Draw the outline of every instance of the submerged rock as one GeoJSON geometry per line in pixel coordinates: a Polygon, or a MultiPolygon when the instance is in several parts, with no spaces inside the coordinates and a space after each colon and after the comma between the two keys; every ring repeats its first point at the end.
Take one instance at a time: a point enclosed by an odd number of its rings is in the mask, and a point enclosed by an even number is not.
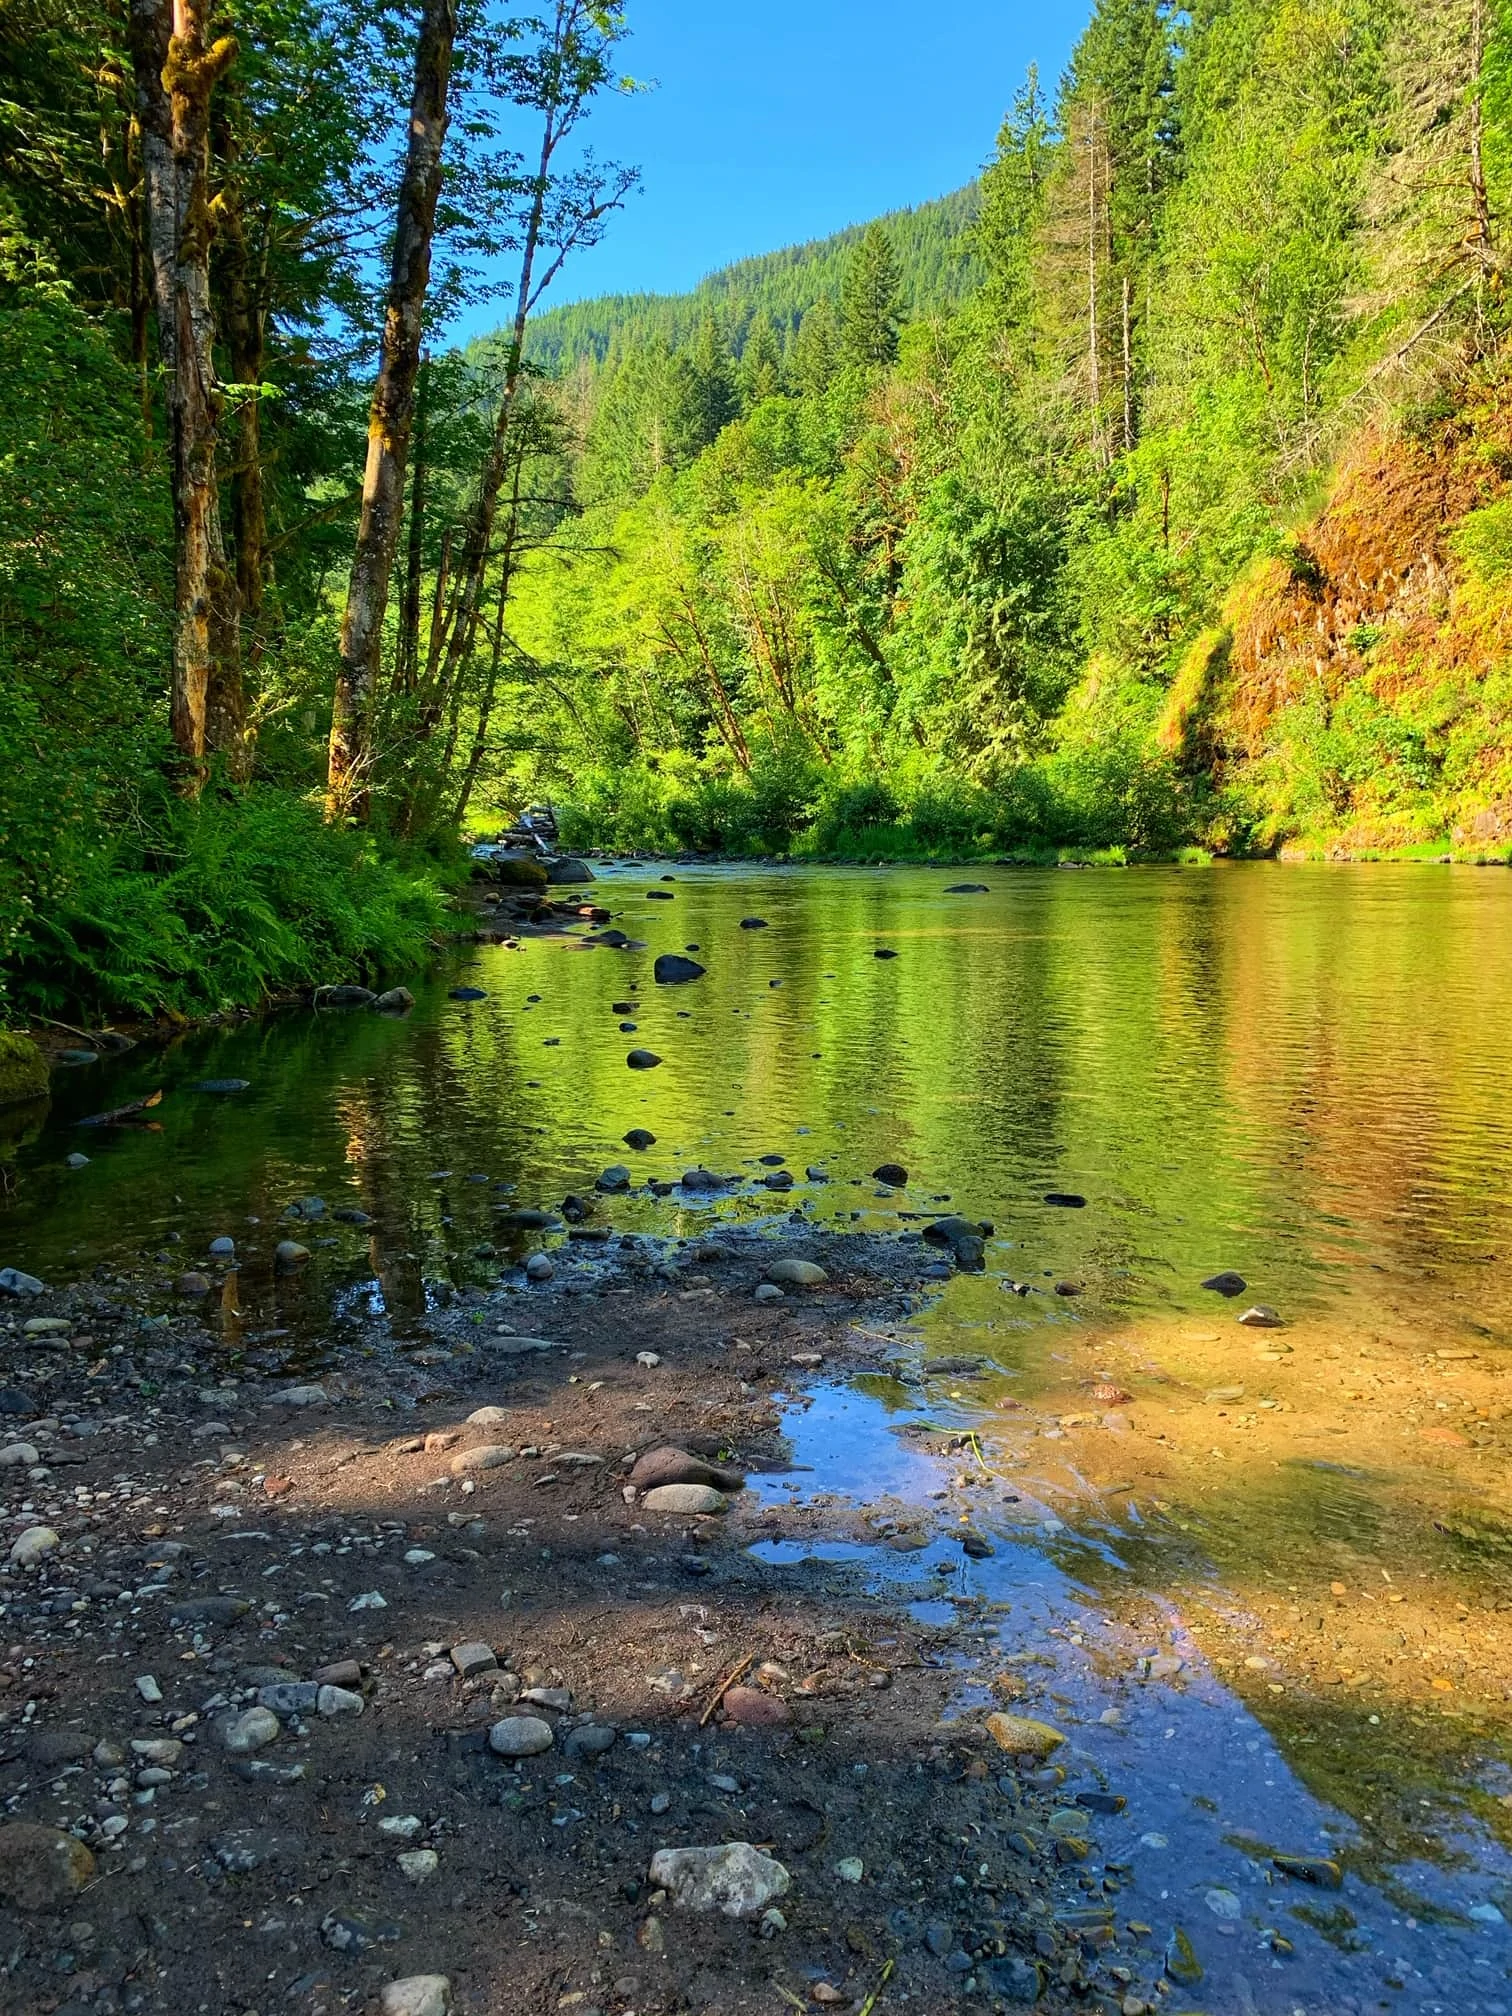
{"type": "Polygon", "coordinates": [[[704,976],[707,969],[697,961],[675,954],[662,954],[654,962],[653,975],[656,983],[664,985],[684,984],[704,976]]]}
{"type": "Polygon", "coordinates": [[[1042,1759],[1048,1757],[1066,1741],[1065,1737],[1051,1725],[1037,1719],[1004,1711],[987,1716],[985,1726],[999,1747],[1013,1754],[1028,1754],[1042,1759]]]}
{"type": "Polygon", "coordinates": [[[638,1049],[629,1052],[626,1059],[627,1066],[633,1070],[647,1070],[658,1067],[662,1061],[659,1055],[647,1049],[638,1049]]]}
{"type": "Polygon", "coordinates": [[[645,1151],[656,1144],[656,1136],[645,1128],[631,1128],[623,1138],[625,1144],[635,1151],[645,1151]]]}
{"type": "Polygon", "coordinates": [[[958,1268],[964,1272],[984,1271],[985,1263],[985,1242],[981,1224],[958,1216],[949,1216],[925,1225],[922,1235],[925,1242],[950,1251],[958,1268]]]}
{"type": "Polygon", "coordinates": [[[763,918],[752,916],[740,920],[739,928],[748,931],[768,928],[768,922],[763,918]]]}
{"type": "Polygon", "coordinates": [[[876,1167],[872,1172],[874,1179],[892,1187],[905,1187],[909,1179],[907,1170],[903,1165],[893,1162],[884,1162],[876,1167]]]}

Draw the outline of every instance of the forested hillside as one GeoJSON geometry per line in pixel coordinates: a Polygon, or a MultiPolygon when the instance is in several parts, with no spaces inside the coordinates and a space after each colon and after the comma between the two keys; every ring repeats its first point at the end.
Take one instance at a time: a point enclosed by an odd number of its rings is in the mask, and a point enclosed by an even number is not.
{"type": "Polygon", "coordinates": [[[1102,0],[1054,93],[1030,78],[1005,122],[961,253],[975,284],[961,302],[911,307],[891,228],[875,227],[847,250],[843,287],[788,326],[738,330],[711,299],[695,327],[626,324],[606,369],[566,373],[558,396],[574,443],[563,468],[575,509],[523,573],[509,621],[515,677],[504,712],[517,776],[571,801],[584,834],[653,843],[854,852],[1023,847],[1440,849],[1501,853],[1512,843],[1508,585],[1512,575],[1512,401],[1505,345],[1508,11],[1476,0],[1211,0],[1182,11],[1156,0],[1102,0]]]}
{"type": "MultiPolygon", "coordinates": [[[[837,307],[850,257],[864,235],[866,225],[856,225],[818,240],[741,260],[708,275],[689,294],[604,296],[554,307],[533,321],[528,354],[543,369],[560,372],[586,359],[595,363],[639,345],[661,342],[674,348],[691,342],[706,311],[714,310],[734,351],[740,352],[754,323],[767,321],[784,334],[795,330],[805,313],[822,300],[837,307]]],[[[901,301],[908,314],[921,316],[955,309],[972,291],[982,275],[971,242],[979,194],[973,185],[931,202],[881,217],[897,262],[901,301]]]]}
{"type": "Polygon", "coordinates": [[[636,175],[591,153],[592,104],[617,83],[620,5],[558,0],[539,21],[448,0],[138,0],[125,16],[98,0],[12,0],[0,34],[0,993],[57,1014],[79,1001],[190,1009],[254,1000],[271,988],[415,958],[436,930],[460,831],[549,794],[578,841],[852,854],[1318,849],[1512,852],[1512,379],[1505,280],[1512,149],[1512,0],[1098,0],[1063,79],[1001,80],[1008,115],[972,188],[826,241],[739,263],[684,296],[550,306],[576,253],[612,227],[636,175]],[[461,354],[443,341],[460,307],[497,299],[502,334],[461,354]]]}

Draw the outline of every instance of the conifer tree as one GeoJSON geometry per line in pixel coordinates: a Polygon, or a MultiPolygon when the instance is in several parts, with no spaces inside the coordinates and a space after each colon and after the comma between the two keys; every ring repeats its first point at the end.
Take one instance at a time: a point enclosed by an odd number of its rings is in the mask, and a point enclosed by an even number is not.
{"type": "Polygon", "coordinates": [[[847,266],[842,287],[840,316],[842,347],[846,361],[866,369],[886,368],[898,355],[898,329],[903,318],[900,272],[890,238],[883,225],[874,223],[868,227],[847,266]]]}
{"type": "Polygon", "coordinates": [[[688,355],[694,382],[699,446],[708,446],[736,415],[738,405],[734,381],[734,361],[720,322],[712,309],[706,309],[701,318],[688,355]]]}

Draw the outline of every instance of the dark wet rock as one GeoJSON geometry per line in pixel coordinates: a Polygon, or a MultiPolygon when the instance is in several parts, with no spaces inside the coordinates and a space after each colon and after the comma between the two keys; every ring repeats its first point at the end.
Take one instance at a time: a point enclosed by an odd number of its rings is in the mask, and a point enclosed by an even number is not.
{"type": "Polygon", "coordinates": [[[275,1248],[274,1257],[276,1270],[282,1272],[291,1272],[296,1270],[310,1259],[310,1249],[297,1241],[284,1240],[279,1242],[275,1248]]]}
{"type": "Polygon", "coordinates": [[[189,1271],[177,1277],[174,1286],[175,1294],[185,1298],[198,1298],[210,1294],[213,1285],[209,1277],[201,1272],[189,1271]]]}
{"type": "Polygon", "coordinates": [[[683,1172],[680,1183],[685,1190],[712,1191],[726,1186],[726,1179],[700,1166],[683,1172]]]}
{"type": "Polygon", "coordinates": [[[194,1082],[189,1089],[198,1092],[210,1094],[234,1094],[249,1089],[251,1081],[241,1078],[213,1078],[194,1082]]]}
{"type": "Polygon", "coordinates": [[[1044,1203],[1050,1206],[1069,1209],[1080,1209],[1085,1208],[1087,1201],[1085,1197],[1077,1193],[1052,1191],[1044,1194],[1044,1203]]]}
{"type": "Polygon", "coordinates": [[[387,1014],[406,1014],[413,1008],[415,998],[407,987],[397,986],[378,995],[372,1005],[376,1011],[387,1014]]]}
{"type": "Polygon", "coordinates": [[[635,1013],[638,1008],[638,1003],[631,1001],[620,1001],[611,1004],[611,1012],[617,1015],[629,1015],[635,1013]]]}
{"type": "Polygon", "coordinates": [[[808,1165],[805,1170],[806,1179],[813,1182],[827,1182],[831,1179],[825,1170],[816,1165],[808,1165]]]}
{"type": "Polygon", "coordinates": [[[1271,1858],[1275,1868],[1286,1876],[1319,1888],[1338,1891],[1342,1886],[1343,1876],[1340,1864],[1332,1858],[1320,1856],[1276,1854],[1271,1858]]]}
{"type": "Polygon", "coordinates": [[[99,1061],[99,1053],[91,1050],[77,1049],[64,1049],[54,1053],[53,1060],[55,1064],[73,1068],[91,1065],[99,1061]]]}
{"type": "Polygon", "coordinates": [[[728,1493],[743,1489],[745,1479],[740,1471],[675,1446],[663,1445],[642,1453],[632,1469],[628,1481],[641,1491],[674,1484],[703,1484],[728,1493]]]}
{"type": "Polygon", "coordinates": [[[664,985],[684,984],[696,980],[705,974],[706,968],[696,961],[677,954],[663,954],[656,959],[653,970],[655,982],[664,985]]]}
{"type": "Polygon", "coordinates": [[[908,1171],[900,1163],[884,1162],[876,1167],[872,1173],[875,1180],[893,1187],[905,1187],[908,1182],[908,1171]]]}
{"type": "Polygon", "coordinates": [[[0,1824],[0,1895],[17,1908],[30,1911],[55,1911],[67,1907],[94,1878],[96,1860],[90,1850],[74,1836],[51,1826],[22,1822],[0,1824]]]}
{"type": "Polygon", "coordinates": [[[1200,1285],[1204,1290],[1214,1292],[1226,1298],[1236,1297],[1245,1291],[1247,1283],[1243,1276],[1233,1270],[1225,1270],[1202,1281],[1200,1285]]]}
{"type": "Polygon", "coordinates": [[[667,901],[675,900],[674,893],[670,891],[660,890],[651,890],[644,893],[646,900],[667,901]]]}
{"type": "Polygon", "coordinates": [[[320,1008],[353,1008],[370,1006],[377,998],[373,990],[354,984],[341,984],[317,988],[314,998],[315,1005],[320,1008]]]}
{"type": "Polygon", "coordinates": [[[937,1921],[926,1925],[923,1935],[923,1945],[934,1957],[944,1959],[950,1952],[954,1944],[954,1933],[949,1925],[937,1921]]]}
{"type": "Polygon", "coordinates": [[[756,930],[768,928],[768,921],[763,918],[753,916],[741,919],[738,927],[743,930],[756,930]]]}
{"type": "Polygon", "coordinates": [[[325,1944],[335,1951],[347,1953],[363,1952],[376,1945],[397,1942],[403,1935],[403,1928],[398,1923],[338,1912],[330,1912],[321,1922],[321,1936],[325,1944]]]}
{"type": "Polygon", "coordinates": [[[335,1210],[332,1215],[338,1221],[358,1227],[370,1226],[374,1221],[370,1214],[356,1207],[343,1207],[335,1210]]]}
{"type": "Polygon", "coordinates": [[[966,1530],[960,1534],[961,1545],[964,1553],[971,1559],[984,1559],[992,1557],[995,1552],[993,1545],[985,1536],[973,1530],[966,1530]]]}
{"type": "Polygon", "coordinates": [[[1072,1298],[1081,1295],[1084,1291],[1084,1285],[1071,1279],[1056,1281],[1053,1291],[1056,1295],[1066,1298],[1072,1298]]]}
{"type": "Polygon", "coordinates": [[[880,960],[891,960],[898,956],[896,950],[889,948],[875,948],[873,957],[880,960]]]}
{"type": "Polygon", "coordinates": [[[946,886],[944,893],[989,893],[989,885],[978,883],[959,883],[946,886]]]}
{"type": "Polygon", "coordinates": [[[617,1732],[612,1728],[600,1725],[586,1724],[568,1733],[562,1746],[565,1755],[570,1759],[595,1758],[607,1754],[617,1739],[617,1732]]]}
{"type": "Polygon", "coordinates": [[[795,1179],[790,1171],[780,1170],[762,1177],[759,1181],[771,1191],[787,1191],[794,1187],[795,1179]]]}
{"type": "Polygon", "coordinates": [[[987,1362],[980,1357],[960,1355],[926,1359],[922,1369],[927,1376],[973,1377],[982,1373],[987,1362]]]}
{"type": "Polygon", "coordinates": [[[472,986],[460,986],[449,990],[449,999],[460,1002],[472,1002],[487,998],[486,990],[472,986]]]}
{"type": "Polygon", "coordinates": [[[576,857],[561,856],[545,862],[545,871],[548,884],[552,886],[565,886],[592,883],[596,878],[588,863],[576,857]]]}
{"type": "Polygon", "coordinates": [[[991,1993],[1012,2004],[1030,2005],[1039,2000],[1043,1987],[1043,1972],[1035,1963],[1020,1955],[1011,1954],[989,1964],[984,1971],[986,1985],[991,1993]]]}
{"type": "Polygon", "coordinates": [[[1076,1804],[1094,1814],[1115,1815],[1125,1810],[1127,1803],[1126,1796],[1097,1790],[1088,1790],[1076,1794],[1076,1804]]]}
{"type": "Polygon", "coordinates": [[[637,1151],[644,1151],[655,1145],[656,1139],[655,1135],[645,1128],[631,1128],[623,1138],[625,1145],[637,1151]]]}
{"type": "Polygon", "coordinates": [[[605,1194],[619,1194],[629,1190],[631,1181],[631,1173],[625,1165],[612,1165],[603,1170],[595,1181],[595,1189],[605,1194]]]}
{"type": "Polygon", "coordinates": [[[317,1706],[320,1689],[317,1683],[284,1680],[258,1689],[258,1704],[281,1717],[314,1712],[317,1706]]]}
{"type": "Polygon", "coordinates": [[[296,1200],[286,1207],[285,1216],[311,1221],[319,1220],[325,1217],[327,1209],[324,1199],[318,1196],[311,1195],[296,1200]]]}
{"type": "Polygon", "coordinates": [[[37,1403],[32,1396],[22,1389],[8,1386],[0,1388],[0,1415],[15,1418],[31,1418],[40,1411],[37,1403]]]}
{"type": "Polygon", "coordinates": [[[629,1052],[626,1059],[627,1067],[633,1070],[648,1070],[658,1067],[662,1061],[659,1055],[647,1049],[638,1048],[629,1052]]]}
{"type": "Polygon", "coordinates": [[[563,1200],[561,1208],[562,1217],[571,1225],[579,1225],[589,1216],[592,1207],[583,1199],[570,1192],[563,1200]]]}
{"type": "Polygon", "coordinates": [[[979,1224],[959,1216],[949,1216],[932,1222],[924,1227],[922,1237],[927,1243],[950,1250],[957,1267],[964,1272],[984,1271],[985,1263],[985,1241],[979,1224]]]}
{"type": "Polygon", "coordinates": [[[559,1220],[553,1212],[533,1207],[508,1207],[499,1209],[498,1218],[502,1225],[523,1230],[550,1230],[559,1228],[559,1220]]]}
{"type": "Polygon", "coordinates": [[[252,1606],[248,1600],[230,1595],[210,1595],[175,1602],[170,1613],[171,1621],[181,1623],[200,1623],[225,1627],[235,1623],[249,1613],[252,1606]]]}

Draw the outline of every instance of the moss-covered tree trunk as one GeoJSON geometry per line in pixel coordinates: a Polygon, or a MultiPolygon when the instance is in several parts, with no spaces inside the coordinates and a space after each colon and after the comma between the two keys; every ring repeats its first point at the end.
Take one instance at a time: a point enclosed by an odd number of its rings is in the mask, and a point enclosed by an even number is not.
{"type": "Polygon", "coordinates": [[[235,580],[226,563],[220,520],[215,457],[221,400],[215,377],[210,279],[210,101],[217,82],[237,54],[233,37],[209,38],[210,0],[133,0],[129,20],[147,196],[154,306],[161,358],[166,371],[175,536],[175,617],[170,714],[171,733],[183,763],[183,786],[194,793],[203,781],[207,749],[239,750],[245,729],[239,649],[239,609],[235,580]]]}
{"type": "Polygon", "coordinates": [[[398,200],[393,259],[380,365],[372,400],[360,521],[341,635],[328,761],[328,804],[332,817],[366,818],[371,787],[372,723],[390,578],[401,525],[406,460],[412,424],[447,116],[447,100],[457,16],[455,0],[425,0],[417,44],[407,155],[398,200]]]}

